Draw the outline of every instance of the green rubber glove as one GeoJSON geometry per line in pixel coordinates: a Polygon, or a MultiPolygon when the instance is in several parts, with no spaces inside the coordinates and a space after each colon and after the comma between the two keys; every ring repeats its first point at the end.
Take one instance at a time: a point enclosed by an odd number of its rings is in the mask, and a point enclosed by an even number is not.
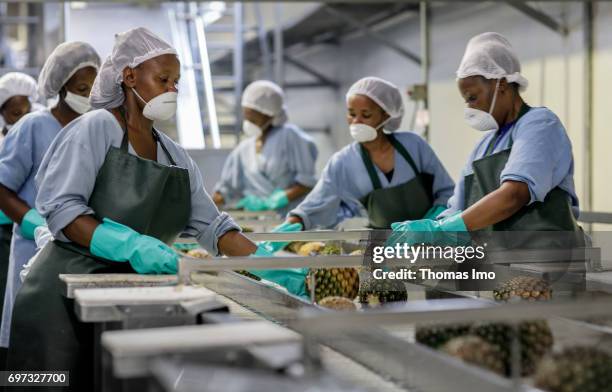
{"type": "Polygon", "coordinates": [[[262,211],[270,209],[267,207],[266,200],[257,196],[253,195],[247,195],[240,200],[236,205],[238,209],[242,208],[248,211],[262,211]]]}
{"type": "Polygon", "coordinates": [[[34,240],[34,231],[37,227],[46,225],[45,219],[34,209],[30,209],[24,216],[20,225],[21,235],[25,238],[30,240],[34,240]]]}
{"type": "Polygon", "coordinates": [[[423,217],[422,219],[436,219],[440,214],[446,210],[446,206],[438,205],[433,205],[427,212],[423,217]]]}
{"type": "Polygon", "coordinates": [[[420,220],[392,223],[391,226],[393,232],[387,241],[387,246],[392,246],[405,243],[409,245],[413,245],[422,243],[434,245],[449,245],[453,246],[469,244],[470,237],[460,212],[452,216],[439,220],[424,219],[420,220]]]}
{"type": "Polygon", "coordinates": [[[4,212],[0,210],[0,225],[3,225],[12,224],[13,222],[4,212]]]}
{"type": "Polygon", "coordinates": [[[120,262],[128,261],[134,270],[140,274],[176,274],[179,257],[169,246],[155,238],[141,234],[126,226],[106,218],[95,230],[91,240],[90,248],[91,254],[110,260],[120,262]]]}
{"type": "MultiPolygon", "coordinates": [[[[308,297],[306,291],[305,280],[308,273],[308,268],[296,268],[292,269],[257,270],[249,270],[249,272],[261,278],[275,283],[287,289],[289,293],[306,298],[308,297]]],[[[251,256],[258,257],[273,257],[273,254],[264,248],[259,246],[256,252],[251,256]]]]}
{"type": "Polygon", "coordinates": [[[282,208],[288,205],[289,203],[286,192],[281,189],[276,189],[265,201],[266,205],[269,210],[274,210],[282,208]]]}
{"type": "MultiPolygon", "coordinates": [[[[274,232],[294,232],[301,231],[304,229],[300,223],[293,223],[285,222],[271,230],[274,232]]],[[[266,241],[264,242],[260,242],[259,245],[260,248],[265,248],[268,252],[273,253],[285,248],[290,242],[272,242],[266,241]]]]}

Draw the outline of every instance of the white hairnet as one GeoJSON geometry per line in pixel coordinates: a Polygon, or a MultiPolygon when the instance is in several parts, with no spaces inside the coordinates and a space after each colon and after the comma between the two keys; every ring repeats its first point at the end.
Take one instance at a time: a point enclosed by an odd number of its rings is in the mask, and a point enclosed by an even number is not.
{"type": "Polygon", "coordinates": [[[507,39],[499,33],[489,32],[475,36],[468,42],[465,53],[457,72],[457,78],[461,79],[472,76],[481,76],[487,79],[500,79],[504,78],[510,83],[517,83],[520,87],[520,91],[524,91],[528,85],[528,81],[525,77],[521,75],[521,65],[511,45],[507,39]]]}
{"type": "Polygon", "coordinates": [[[286,107],[284,103],[284,94],[282,89],[276,84],[270,81],[264,80],[258,80],[248,85],[243,92],[241,103],[242,107],[246,107],[257,111],[265,115],[272,117],[272,125],[279,126],[287,122],[288,118],[286,111],[286,107]]]}
{"type": "Polygon", "coordinates": [[[177,54],[176,50],[169,44],[147,29],[140,27],[115,35],[115,43],[111,54],[104,62],[93,85],[90,97],[90,103],[93,108],[102,108],[109,109],[119,107],[124,101],[124,93],[122,88],[123,76],[123,70],[128,67],[134,68],[146,61],[165,54],[177,54]]]}
{"type": "Polygon", "coordinates": [[[97,70],[100,65],[100,59],[94,48],[89,44],[82,42],[66,42],[57,46],[50,55],[45,62],[39,76],[38,82],[41,95],[47,99],[56,96],[68,80],[79,70],[86,67],[93,67],[97,70]]]}
{"type": "Polygon", "coordinates": [[[366,96],[372,100],[386,112],[390,117],[389,121],[385,124],[383,128],[389,131],[394,131],[398,129],[401,123],[404,112],[404,107],[402,97],[400,91],[397,86],[383,79],[375,77],[366,77],[361,79],[352,85],[346,95],[347,105],[350,98],[355,95],[362,95],[366,96]]]}
{"type": "Polygon", "coordinates": [[[32,103],[38,99],[37,86],[36,81],[30,76],[26,74],[18,72],[11,72],[0,77],[0,107],[11,98],[15,96],[27,96],[32,103]]]}

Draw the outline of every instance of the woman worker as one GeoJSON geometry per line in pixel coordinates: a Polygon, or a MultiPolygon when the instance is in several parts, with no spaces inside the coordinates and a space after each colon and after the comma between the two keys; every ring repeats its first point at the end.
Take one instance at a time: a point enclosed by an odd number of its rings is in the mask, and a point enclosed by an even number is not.
{"type": "Polygon", "coordinates": [[[117,35],[112,53],[103,64],[93,86],[90,99],[93,110],[68,125],[50,147],[36,178],[39,189],[36,205],[56,240],[45,246],[32,267],[16,300],[7,367],[16,370],[53,369],[70,370],[70,389],[77,391],[93,390],[92,362],[93,338],[91,326],[77,322],[71,306],[62,296],[58,273],[176,273],[178,256],[168,245],[181,233],[193,237],[212,254],[247,255],[256,251],[256,246],[239,232],[239,228],[226,213],[220,213],[204,189],[202,177],[197,167],[186,151],[168,137],[153,128],[153,120],[168,120],[175,114],[180,65],[175,49],[145,28],[138,28],[117,35]]]}
{"type": "MultiPolygon", "coordinates": [[[[9,130],[26,114],[31,111],[32,105],[38,98],[36,81],[28,75],[17,72],[11,72],[0,77],[0,124],[2,128],[0,134],[0,144],[2,143],[9,130]]],[[[0,303],[4,304],[4,297],[9,263],[10,247],[12,238],[13,222],[8,218],[4,212],[0,211],[0,303]]],[[[5,349],[0,349],[0,364],[4,365],[5,349]]]]}
{"type": "Polygon", "coordinates": [[[288,223],[299,223],[307,230],[316,227],[332,227],[347,217],[359,215],[361,209],[365,206],[371,227],[376,228],[389,228],[391,223],[402,220],[435,216],[443,209],[452,193],[454,183],[428,143],[413,132],[394,132],[399,128],[404,111],[401,94],[398,88],[389,82],[375,77],[367,77],[356,82],[346,94],[347,120],[354,142],[333,155],[326,166],[320,179],[313,190],[300,205],[289,212],[288,223]]]}
{"type": "Polygon", "coordinates": [[[34,230],[37,226],[44,225],[44,220],[35,209],[36,188],[33,181],[49,145],[64,126],[88,110],[87,99],[100,63],[99,56],[90,45],[82,42],[71,42],[62,44],[56,47],[44,64],[39,77],[39,90],[44,98],[49,99],[59,95],[59,100],[53,108],[30,113],[20,120],[9,132],[0,150],[0,209],[17,225],[14,225],[0,333],[0,346],[8,348],[11,317],[14,300],[21,283],[19,273],[22,268],[35,253],[34,230]]]}
{"type": "Polygon", "coordinates": [[[233,200],[239,200],[237,207],[252,211],[275,210],[284,216],[289,210],[297,205],[316,183],[315,166],[318,152],[313,140],[296,125],[288,123],[282,88],[269,81],[260,80],[252,83],[245,89],[242,98],[243,118],[243,130],[247,138],[240,143],[229,156],[224,165],[220,180],[215,187],[213,198],[218,206],[233,200]]]}
{"type": "Polygon", "coordinates": [[[18,72],[11,72],[0,77],[0,122],[3,124],[1,130],[0,140],[4,139],[8,132],[23,116],[31,111],[32,105],[38,98],[36,81],[30,76],[26,74],[18,72]]]}
{"type": "MultiPolygon", "coordinates": [[[[393,242],[443,242],[455,233],[485,229],[496,231],[558,231],[579,233],[580,229],[576,222],[578,214],[578,199],[574,190],[572,146],[563,125],[552,111],[543,107],[533,108],[526,104],[519,93],[527,88],[528,82],[521,73],[521,66],[508,40],[498,33],[485,33],[470,39],[457,73],[459,90],[466,103],[465,120],[474,129],[485,133],[470,155],[466,166],[449,202],[449,209],[442,213],[439,220],[418,220],[394,224],[393,242]]],[[[580,233],[574,237],[580,242],[583,238],[580,233]]]]}

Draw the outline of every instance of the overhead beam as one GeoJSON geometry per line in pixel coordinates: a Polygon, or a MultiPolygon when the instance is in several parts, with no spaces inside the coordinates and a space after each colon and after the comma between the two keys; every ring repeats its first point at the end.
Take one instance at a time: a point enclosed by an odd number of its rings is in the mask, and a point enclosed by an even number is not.
{"type": "Polygon", "coordinates": [[[520,2],[515,0],[507,0],[506,3],[511,7],[515,9],[552,30],[564,36],[568,35],[569,31],[568,27],[559,22],[549,15],[541,11],[534,8],[528,4],[524,2],[520,2]]]}
{"type": "Polygon", "coordinates": [[[403,56],[421,66],[421,60],[419,56],[408,50],[400,46],[383,35],[362,24],[362,22],[331,6],[327,5],[324,8],[328,13],[342,20],[360,30],[365,35],[385,46],[393,50],[403,56]]]}
{"type": "Polygon", "coordinates": [[[333,88],[339,88],[340,84],[337,82],[329,78],[313,68],[307,65],[296,59],[285,54],[284,58],[286,62],[316,78],[319,82],[333,88]]]}

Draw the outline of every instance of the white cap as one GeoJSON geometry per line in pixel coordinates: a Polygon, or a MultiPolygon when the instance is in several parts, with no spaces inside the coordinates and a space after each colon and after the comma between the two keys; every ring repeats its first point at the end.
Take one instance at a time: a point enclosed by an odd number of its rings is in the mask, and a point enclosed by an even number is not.
{"type": "Polygon", "coordinates": [[[366,96],[375,102],[382,110],[388,114],[390,118],[383,128],[389,131],[394,131],[398,129],[401,123],[404,112],[404,107],[402,97],[399,88],[393,84],[383,79],[375,77],[365,77],[352,85],[346,95],[347,105],[350,98],[355,95],[362,95],[366,96]]]}
{"type": "Polygon", "coordinates": [[[70,78],[79,70],[86,67],[93,67],[97,70],[100,65],[100,59],[94,48],[89,44],[82,42],[66,42],[57,46],[45,62],[39,76],[38,82],[40,93],[46,99],[55,97],[70,78]]]}
{"type": "Polygon", "coordinates": [[[456,73],[458,79],[461,79],[473,76],[481,76],[487,79],[500,79],[504,78],[510,83],[517,83],[520,87],[520,91],[524,91],[528,86],[528,80],[521,73],[521,65],[511,45],[507,39],[499,33],[489,32],[474,36],[468,43],[461,63],[456,73]]]}
{"type": "Polygon", "coordinates": [[[284,102],[284,94],[282,89],[276,84],[270,81],[264,80],[258,80],[248,85],[243,92],[241,106],[252,109],[257,111],[272,118],[272,126],[278,126],[283,125],[288,119],[284,102]]]}
{"type": "Polygon", "coordinates": [[[32,103],[38,99],[37,86],[35,79],[26,74],[18,72],[11,72],[0,77],[0,107],[11,98],[15,96],[27,96],[32,103]]]}
{"type": "Polygon", "coordinates": [[[95,80],[90,96],[90,103],[92,107],[97,109],[102,108],[109,109],[119,107],[123,102],[125,98],[121,85],[123,81],[123,70],[128,67],[133,68],[150,59],[167,54],[177,55],[176,50],[169,44],[147,29],[140,27],[115,35],[115,42],[112,53],[104,62],[95,80]]]}

